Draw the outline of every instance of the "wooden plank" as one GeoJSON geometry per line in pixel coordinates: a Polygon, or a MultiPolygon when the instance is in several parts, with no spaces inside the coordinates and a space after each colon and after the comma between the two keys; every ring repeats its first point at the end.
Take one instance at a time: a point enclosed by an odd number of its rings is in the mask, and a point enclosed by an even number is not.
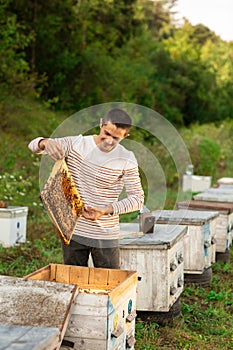
{"type": "Polygon", "coordinates": [[[94,284],[98,286],[99,285],[107,285],[108,283],[109,269],[99,268],[89,268],[89,284],[94,284]]]}
{"type": "MultiPolygon", "coordinates": [[[[67,347],[63,346],[59,349],[62,350],[116,350],[121,349],[121,350],[125,349],[125,334],[123,333],[122,335],[117,338],[111,337],[110,336],[108,340],[104,339],[95,339],[80,337],[81,338],[73,337],[69,337],[65,336],[64,340],[66,340],[72,344],[72,347],[67,347]]],[[[132,350],[135,348],[131,348],[132,350]]]]}
{"type": "Polygon", "coordinates": [[[52,281],[56,281],[56,280],[57,264],[51,264],[49,265],[50,269],[50,276],[49,280],[52,281]]]}
{"type": "Polygon", "coordinates": [[[101,293],[95,294],[97,293],[90,293],[92,292],[87,293],[83,292],[81,288],[79,293],[74,302],[74,306],[72,308],[72,314],[86,315],[93,316],[97,315],[100,316],[107,317],[107,309],[109,297],[108,298],[108,293],[105,294],[101,293]]]}
{"type": "Polygon", "coordinates": [[[179,202],[175,206],[179,209],[192,209],[192,208],[196,210],[200,209],[203,210],[211,210],[215,211],[215,210],[220,212],[222,211],[228,213],[232,213],[233,211],[233,203],[221,202],[213,202],[197,200],[189,200],[185,201],[179,202]]]}
{"type": "Polygon", "coordinates": [[[70,266],[70,283],[74,284],[83,285],[83,284],[88,285],[89,281],[89,269],[90,268],[86,267],[70,266]]]}
{"type": "Polygon", "coordinates": [[[58,328],[49,328],[26,326],[18,326],[4,325],[0,325],[0,350],[52,350],[59,347],[60,342],[59,337],[59,333],[60,333],[58,328]]]}
{"type": "Polygon", "coordinates": [[[71,316],[69,325],[66,331],[66,336],[71,337],[83,338],[96,339],[106,339],[107,337],[107,328],[106,326],[107,314],[106,317],[98,316],[91,317],[87,315],[83,314],[82,315],[78,314],[74,315],[72,314],[71,316]]]}
{"type": "Polygon", "coordinates": [[[68,265],[57,264],[56,275],[56,281],[62,283],[70,283],[70,266],[68,265]]]}
{"type": "MultiPolygon", "coordinates": [[[[124,296],[127,289],[131,289],[133,285],[136,285],[138,280],[138,275],[137,271],[132,271],[130,275],[124,279],[120,284],[109,293],[110,299],[113,305],[117,305],[119,299],[121,295],[124,296]]],[[[124,270],[123,272],[125,272],[124,270]]]]}
{"type": "Polygon", "coordinates": [[[128,278],[128,277],[131,273],[130,272],[126,270],[121,270],[111,269],[109,270],[108,281],[108,285],[112,285],[116,286],[118,285],[123,281],[128,278]]]}
{"type": "Polygon", "coordinates": [[[33,279],[38,280],[45,280],[49,281],[50,279],[50,265],[48,265],[32,273],[25,276],[24,278],[27,279],[29,277],[31,278],[29,279],[35,280],[33,279]]]}

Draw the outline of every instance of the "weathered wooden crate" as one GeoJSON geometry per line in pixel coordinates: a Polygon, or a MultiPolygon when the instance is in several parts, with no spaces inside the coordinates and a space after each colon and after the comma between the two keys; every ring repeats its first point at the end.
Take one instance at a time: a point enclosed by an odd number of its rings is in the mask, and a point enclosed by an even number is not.
{"type": "Polygon", "coordinates": [[[27,276],[27,278],[75,284],[78,286],[79,292],[74,302],[71,312],[70,320],[64,337],[64,341],[69,344],[71,349],[86,350],[93,350],[134,349],[135,337],[136,300],[137,292],[137,272],[132,271],[83,267],[55,264],[51,264],[27,276]]]}
{"type": "Polygon", "coordinates": [[[178,209],[201,210],[207,210],[212,211],[216,210],[219,212],[219,216],[216,219],[216,226],[215,230],[216,234],[215,236],[216,240],[216,252],[225,252],[230,247],[232,239],[231,238],[231,230],[233,223],[233,203],[215,202],[195,200],[179,202],[176,205],[178,209]]]}
{"type": "Polygon", "coordinates": [[[184,273],[202,274],[204,270],[210,267],[215,260],[215,254],[216,244],[214,243],[216,220],[219,214],[217,211],[203,211],[180,209],[178,210],[161,210],[153,211],[152,213],[155,217],[156,222],[162,224],[169,224],[186,225],[188,226],[188,230],[184,240],[184,273]]]}
{"type": "Polygon", "coordinates": [[[0,276],[0,322],[1,326],[0,331],[0,349],[2,344],[4,345],[3,349],[20,349],[25,350],[29,349],[40,350],[58,350],[60,346],[65,333],[69,318],[69,312],[73,299],[78,293],[76,285],[69,285],[61,283],[56,284],[45,281],[40,281],[26,280],[22,278],[5,276],[0,276]],[[8,329],[8,337],[5,336],[8,329]]]}
{"type": "Polygon", "coordinates": [[[172,306],[179,297],[183,290],[184,258],[184,237],[187,231],[187,226],[155,225],[153,234],[146,234],[142,236],[132,238],[130,234],[139,232],[139,224],[135,223],[120,223],[120,231],[121,235],[130,236],[120,241],[120,266],[124,269],[128,269],[137,270],[139,277],[137,303],[137,310],[142,311],[161,311],[168,312],[172,306]]]}

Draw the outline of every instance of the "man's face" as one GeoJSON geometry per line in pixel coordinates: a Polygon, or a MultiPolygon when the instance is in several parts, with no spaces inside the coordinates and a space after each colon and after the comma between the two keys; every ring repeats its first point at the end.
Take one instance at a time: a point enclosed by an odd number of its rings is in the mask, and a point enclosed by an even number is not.
{"type": "Polygon", "coordinates": [[[124,129],[120,128],[117,128],[116,125],[115,125],[110,122],[104,125],[102,124],[101,123],[100,130],[98,146],[102,152],[108,152],[115,148],[118,143],[127,136],[128,136],[128,131],[124,129]]]}

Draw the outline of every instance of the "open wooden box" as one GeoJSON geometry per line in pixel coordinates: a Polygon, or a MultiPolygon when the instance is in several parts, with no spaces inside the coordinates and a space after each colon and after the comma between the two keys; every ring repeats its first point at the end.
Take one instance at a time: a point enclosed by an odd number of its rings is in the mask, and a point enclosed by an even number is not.
{"type": "Polygon", "coordinates": [[[72,305],[70,319],[64,338],[64,343],[70,344],[68,348],[81,350],[86,349],[91,350],[102,349],[106,350],[121,349],[134,349],[134,344],[136,309],[136,302],[138,274],[134,271],[96,268],[83,267],[58,264],[50,264],[24,277],[30,279],[51,281],[72,284],[77,284],[79,292],[72,305]]]}

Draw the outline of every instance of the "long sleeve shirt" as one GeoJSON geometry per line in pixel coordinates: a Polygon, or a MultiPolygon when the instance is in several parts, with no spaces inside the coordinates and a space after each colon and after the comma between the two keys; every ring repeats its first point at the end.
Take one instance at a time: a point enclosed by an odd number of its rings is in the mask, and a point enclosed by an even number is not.
{"type": "MultiPolygon", "coordinates": [[[[109,152],[103,152],[97,146],[94,140],[93,135],[89,136],[77,135],[79,136],[73,136],[55,139],[63,148],[70,173],[83,201],[86,206],[106,206],[111,204],[113,208],[113,215],[104,215],[97,220],[93,221],[81,217],[78,221],[73,234],[73,239],[82,242],[78,237],[82,237],[87,239],[108,240],[113,240],[118,238],[119,230],[119,214],[140,210],[143,204],[144,196],[139,175],[137,160],[132,152],[127,150],[126,148],[119,144],[109,152]],[[124,187],[126,191],[126,197],[120,200],[119,197],[124,187]]],[[[30,142],[28,148],[35,153],[44,153],[39,149],[38,144],[42,138],[36,138],[30,142]]]]}

